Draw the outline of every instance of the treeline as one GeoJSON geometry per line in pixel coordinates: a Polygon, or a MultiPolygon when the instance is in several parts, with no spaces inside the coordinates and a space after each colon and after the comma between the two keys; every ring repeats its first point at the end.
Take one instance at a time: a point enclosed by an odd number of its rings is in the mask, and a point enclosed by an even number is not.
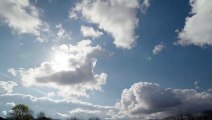
{"type": "MultiPolygon", "coordinates": [[[[21,104],[19,104],[15,106],[11,109],[11,111],[7,113],[7,117],[5,118],[1,118],[0,116],[0,120],[58,120],[60,119],[55,119],[45,116],[47,115],[43,112],[40,112],[38,113],[36,118],[34,118],[32,110],[30,110],[28,106],[21,104]]],[[[174,116],[170,116],[162,119],[149,119],[152,120],[212,120],[212,110],[208,111],[202,112],[201,113],[191,114],[183,114],[174,116]]],[[[65,119],[68,120],[82,120],[76,117],[72,117],[70,118],[65,119]]],[[[87,119],[89,120],[100,120],[99,118],[95,117],[91,118],[87,119]]]]}
{"type": "Polygon", "coordinates": [[[212,120],[212,110],[208,111],[202,112],[201,113],[189,114],[183,114],[174,116],[170,116],[162,119],[149,119],[152,120],[212,120]]]}
{"type": "MultiPolygon", "coordinates": [[[[1,118],[0,116],[0,120],[60,120],[58,119],[54,119],[50,117],[47,117],[45,113],[44,112],[40,112],[38,113],[36,118],[34,118],[33,113],[33,111],[29,109],[29,107],[23,104],[19,104],[17,105],[16,105],[12,108],[10,112],[8,112],[6,118],[1,118]]],[[[69,117],[71,118],[67,118],[67,120],[82,120],[76,117],[69,117]]],[[[99,118],[95,117],[91,118],[87,119],[89,120],[100,120],[99,118]]]]}

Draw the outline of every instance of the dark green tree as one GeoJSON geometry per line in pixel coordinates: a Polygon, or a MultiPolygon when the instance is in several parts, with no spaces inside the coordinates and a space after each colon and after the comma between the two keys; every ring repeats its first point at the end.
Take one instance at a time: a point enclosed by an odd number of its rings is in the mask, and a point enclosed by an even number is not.
{"type": "Polygon", "coordinates": [[[39,112],[37,115],[37,120],[50,120],[52,119],[45,116],[47,115],[43,112],[39,112]]]}
{"type": "Polygon", "coordinates": [[[94,118],[90,118],[87,120],[100,120],[100,118],[96,117],[92,117],[94,118]]]}
{"type": "Polygon", "coordinates": [[[9,114],[7,115],[9,120],[33,120],[34,119],[32,113],[33,115],[33,112],[29,110],[28,106],[27,106],[23,104],[19,104],[15,106],[14,106],[11,111],[12,112],[7,113],[9,114]]]}
{"type": "Polygon", "coordinates": [[[68,120],[79,120],[79,118],[75,117],[71,117],[71,118],[66,119],[68,120]]]}

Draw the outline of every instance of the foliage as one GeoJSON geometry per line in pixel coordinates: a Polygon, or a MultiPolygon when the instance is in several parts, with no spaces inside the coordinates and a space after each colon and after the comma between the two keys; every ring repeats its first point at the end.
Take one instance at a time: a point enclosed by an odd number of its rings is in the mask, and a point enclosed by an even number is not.
{"type": "Polygon", "coordinates": [[[100,120],[100,119],[96,117],[94,118],[90,118],[87,120],[100,120]]]}
{"type": "Polygon", "coordinates": [[[37,120],[51,120],[51,118],[47,118],[45,113],[43,112],[39,112],[37,115],[37,120]]]}
{"type": "Polygon", "coordinates": [[[8,119],[11,120],[33,120],[34,119],[32,115],[32,111],[29,110],[28,106],[21,104],[17,104],[19,105],[14,106],[11,111],[11,112],[8,113],[8,119]]]}
{"type": "Polygon", "coordinates": [[[79,118],[75,117],[71,117],[71,118],[66,119],[68,120],[79,120],[79,118]]]}

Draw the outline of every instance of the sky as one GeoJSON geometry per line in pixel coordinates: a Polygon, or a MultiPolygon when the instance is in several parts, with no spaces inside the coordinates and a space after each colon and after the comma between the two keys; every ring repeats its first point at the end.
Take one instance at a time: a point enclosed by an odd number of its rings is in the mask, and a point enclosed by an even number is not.
{"type": "Polygon", "coordinates": [[[0,114],[1,117],[5,117],[12,107],[18,104],[26,104],[34,111],[35,117],[38,112],[43,111],[50,117],[64,119],[74,116],[84,119],[95,116],[107,120],[135,120],[155,118],[162,118],[166,116],[184,113],[193,113],[202,111],[212,109],[212,29],[212,0],[62,0],[0,0],[0,114]]]}

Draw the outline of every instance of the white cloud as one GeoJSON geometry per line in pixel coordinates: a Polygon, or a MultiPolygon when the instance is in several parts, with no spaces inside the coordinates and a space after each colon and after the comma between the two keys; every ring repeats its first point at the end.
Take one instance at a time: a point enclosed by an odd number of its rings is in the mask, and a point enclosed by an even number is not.
{"type": "Polygon", "coordinates": [[[93,27],[90,27],[82,25],[81,27],[81,31],[84,37],[92,37],[93,39],[101,37],[103,34],[102,32],[98,30],[96,32],[93,27]]]}
{"type": "Polygon", "coordinates": [[[143,0],[143,3],[141,5],[141,10],[144,14],[145,13],[147,9],[150,5],[150,0],[143,0]]]}
{"type": "Polygon", "coordinates": [[[1,113],[6,116],[7,115],[7,111],[2,111],[1,113]]]}
{"type": "Polygon", "coordinates": [[[23,86],[29,87],[30,86],[43,86],[50,87],[60,90],[57,94],[66,98],[81,96],[88,96],[87,92],[89,91],[98,90],[102,91],[102,85],[106,84],[107,74],[105,73],[101,73],[99,74],[95,73],[93,69],[95,68],[97,60],[98,59],[94,58],[97,54],[101,53],[102,49],[99,45],[93,46],[91,46],[91,41],[89,40],[84,40],[79,42],[75,45],[70,45],[72,44],[66,45],[64,44],[53,48],[54,54],[52,55],[52,59],[51,61],[43,62],[40,66],[33,68],[26,69],[22,69],[18,70],[20,75],[21,81],[23,86]]]}
{"type": "Polygon", "coordinates": [[[159,84],[144,82],[139,82],[131,86],[131,88],[123,90],[121,97],[121,101],[117,102],[116,106],[119,110],[120,111],[113,115],[112,119],[123,119],[121,120],[128,119],[126,120],[147,119],[157,117],[164,117],[168,115],[179,114],[183,112],[184,113],[203,112],[201,111],[207,110],[212,108],[212,94],[208,92],[197,92],[196,90],[190,89],[173,89],[169,88],[165,89],[161,88],[159,84]]]}
{"type": "Polygon", "coordinates": [[[40,37],[41,33],[39,32],[47,30],[46,22],[45,24],[41,19],[40,21],[39,11],[35,6],[31,4],[29,0],[0,0],[0,18],[2,18],[3,22],[8,24],[8,26],[14,30],[19,34],[29,33],[34,35],[38,37],[40,37]]]}
{"type": "Polygon", "coordinates": [[[66,31],[63,27],[62,24],[58,24],[57,26],[56,24],[57,34],[58,39],[63,40],[70,40],[71,38],[71,33],[66,31]]]}
{"type": "Polygon", "coordinates": [[[48,116],[55,118],[60,118],[64,119],[64,117],[68,117],[73,116],[80,117],[78,118],[87,117],[84,119],[88,119],[90,117],[97,116],[100,114],[97,112],[92,112],[92,114],[85,114],[88,116],[82,116],[77,113],[82,112],[86,113],[86,110],[95,111],[101,111],[101,113],[105,113],[109,110],[115,108],[112,106],[104,106],[96,105],[86,102],[84,102],[76,100],[55,100],[43,97],[44,98],[40,98],[29,95],[19,94],[3,94],[5,95],[0,95],[0,111],[8,111],[12,108],[4,105],[7,103],[12,103],[15,99],[15,103],[18,104],[24,104],[28,106],[29,106],[30,110],[31,108],[35,114],[41,111],[44,111],[47,115],[48,116]]]}
{"type": "Polygon", "coordinates": [[[12,107],[9,105],[19,104],[23,103],[27,105],[36,113],[41,111],[45,111],[47,115],[56,118],[62,118],[66,117],[75,116],[80,118],[87,119],[91,117],[98,117],[102,119],[116,120],[120,119],[121,120],[135,120],[164,117],[168,115],[175,115],[181,113],[188,113],[201,112],[212,108],[212,92],[210,91],[202,92],[198,92],[193,89],[176,89],[168,88],[164,89],[158,84],[154,83],[142,82],[133,84],[129,89],[124,89],[122,93],[121,98],[116,104],[115,106],[102,106],[76,100],[55,100],[48,98],[44,97],[40,98],[29,95],[19,94],[10,94],[12,93],[0,95],[0,111],[9,111],[12,107]]]}
{"type": "Polygon", "coordinates": [[[158,54],[164,50],[165,48],[165,46],[162,41],[160,44],[155,45],[155,46],[152,52],[154,55],[158,54]]]}
{"type": "Polygon", "coordinates": [[[17,84],[15,82],[11,81],[0,81],[0,94],[11,93],[13,91],[13,87],[17,86],[17,84]]]}
{"type": "MultiPolygon", "coordinates": [[[[74,109],[69,112],[70,116],[80,116],[80,118],[84,118],[85,119],[91,117],[96,117],[104,119],[106,116],[105,112],[104,114],[105,111],[99,110],[92,110],[79,108],[75,108],[77,109],[74,109]]],[[[107,109],[106,113],[108,111],[107,109]]]]}
{"type": "MultiPolygon", "coordinates": [[[[69,17],[72,18],[77,19],[80,15],[88,21],[88,22],[96,24],[99,28],[105,31],[110,34],[111,34],[114,39],[114,43],[117,47],[129,49],[133,47],[135,45],[135,41],[137,37],[135,34],[135,27],[136,29],[138,23],[138,19],[136,15],[138,10],[139,10],[140,4],[139,0],[106,0],[108,1],[102,0],[84,0],[80,3],[76,4],[76,7],[71,10],[69,17]]],[[[144,2],[145,5],[148,2],[144,2]]]]}
{"type": "Polygon", "coordinates": [[[185,25],[181,32],[179,32],[178,39],[179,37],[179,41],[177,41],[177,43],[184,46],[186,45],[190,45],[203,46],[207,45],[211,46],[212,44],[212,6],[212,1],[210,0],[190,0],[190,5],[192,8],[191,12],[192,16],[186,18],[185,25]]]}
{"type": "Polygon", "coordinates": [[[13,102],[9,102],[5,104],[7,105],[5,106],[9,106],[14,107],[16,104],[13,102]]]}
{"type": "Polygon", "coordinates": [[[14,68],[11,68],[6,71],[12,75],[12,76],[16,76],[16,72],[14,68]]]}

